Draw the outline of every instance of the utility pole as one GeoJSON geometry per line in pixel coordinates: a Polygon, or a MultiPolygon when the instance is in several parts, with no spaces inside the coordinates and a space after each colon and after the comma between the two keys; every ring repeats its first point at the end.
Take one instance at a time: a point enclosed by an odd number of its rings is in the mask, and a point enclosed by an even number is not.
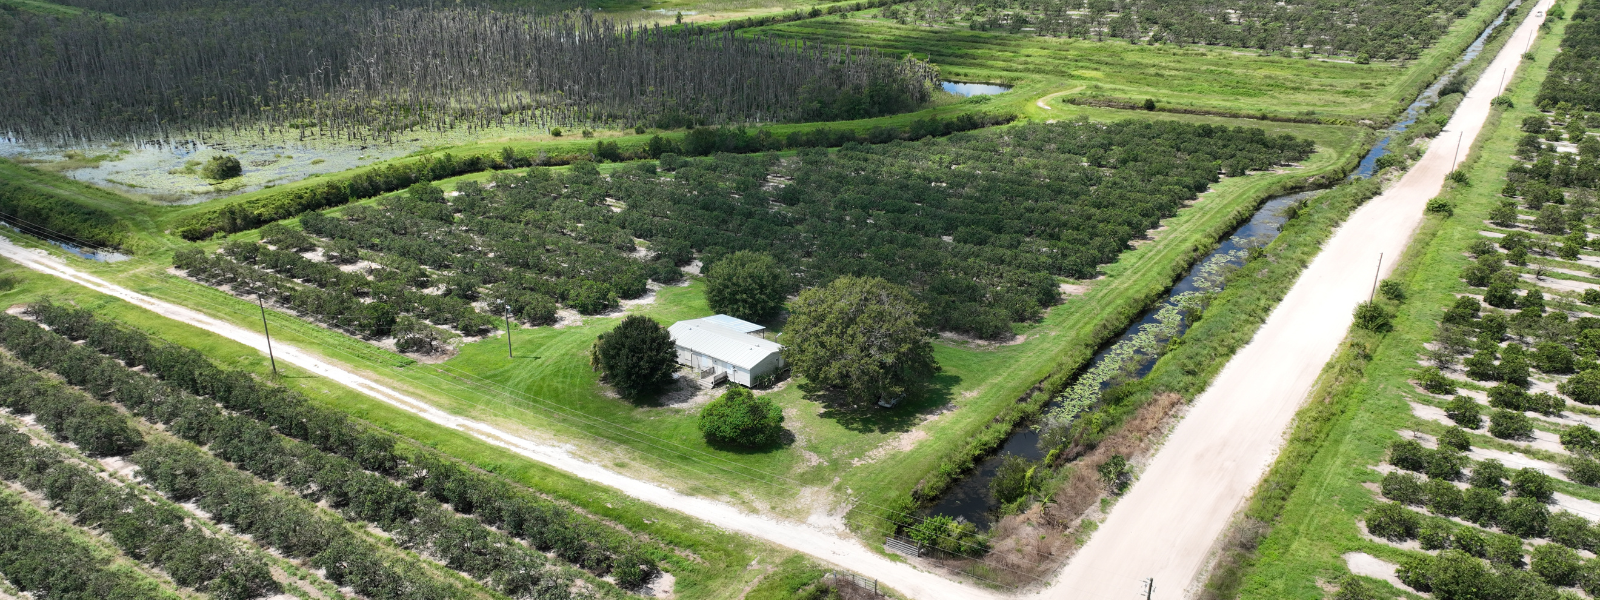
{"type": "Polygon", "coordinates": [[[1142,592],[1145,600],[1152,600],[1153,596],[1154,584],[1153,578],[1147,578],[1141,582],[1143,586],[1142,592]]]}
{"type": "Polygon", "coordinates": [[[1374,282],[1371,293],[1369,296],[1369,302],[1375,301],[1375,294],[1379,279],[1379,275],[1381,272],[1381,266],[1383,255],[1381,252],[1378,261],[1378,265],[1374,277],[1374,282]]]}
{"type": "Polygon", "coordinates": [[[1497,89],[1497,96],[1504,94],[1505,90],[1505,79],[1508,69],[1503,69],[1502,73],[1502,77],[1500,79],[1500,83],[1497,89]]]}
{"type": "Polygon", "coordinates": [[[278,373],[276,369],[275,358],[270,339],[270,332],[268,327],[264,304],[259,293],[257,295],[259,309],[260,308],[263,326],[263,331],[265,336],[274,379],[278,378],[278,373]]]}
{"type": "Polygon", "coordinates": [[[512,331],[510,318],[511,312],[509,305],[505,304],[505,310],[506,328],[508,348],[508,358],[514,358],[514,355],[512,343],[512,331]]]}
{"type": "Polygon", "coordinates": [[[1462,140],[1464,136],[1464,132],[1458,132],[1458,139],[1452,161],[1452,171],[1455,170],[1459,160],[1459,153],[1462,140]]]}

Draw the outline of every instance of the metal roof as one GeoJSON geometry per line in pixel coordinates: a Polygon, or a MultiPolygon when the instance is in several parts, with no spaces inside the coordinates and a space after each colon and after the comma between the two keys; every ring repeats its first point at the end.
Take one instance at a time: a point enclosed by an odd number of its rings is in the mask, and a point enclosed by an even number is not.
{"type": "Polygon", "coordinates": [[[775,353],[781,351],[782,345],[747,333],[731,329],[709,319],[694,319],[675,323],[668,328],[669,333],[676,344],[694,351],[748,370],[775,353]]]}
{"type": "Polygon", "coordinates": [[[753,333],[765,330],[763,326],[726,315],[718,314],[698,320],[704,321],[730,329],[745,333],[753,333]]]}

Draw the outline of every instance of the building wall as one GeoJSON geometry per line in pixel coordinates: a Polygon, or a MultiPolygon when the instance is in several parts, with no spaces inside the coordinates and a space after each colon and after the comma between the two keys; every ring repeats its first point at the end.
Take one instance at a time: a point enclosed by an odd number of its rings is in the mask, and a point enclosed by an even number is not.
{"type": "Polygon", "coordinates": [[[730,381],[746,386],[751,386],[754,378],[769,374],[781,368],[782,364],[781,354],[773,353],[753,368],[747,370],[711,356],[700,353],[680,345],[676,347],[677,362],[682,365],[688,366],[697,370],[702,370],[713,367],[719,372],[727,373],[730,381]]]}

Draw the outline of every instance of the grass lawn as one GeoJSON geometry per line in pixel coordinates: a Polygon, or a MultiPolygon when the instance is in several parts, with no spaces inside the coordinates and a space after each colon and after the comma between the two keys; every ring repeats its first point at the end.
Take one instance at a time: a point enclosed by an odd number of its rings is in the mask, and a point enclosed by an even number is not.
{"type": "MultiPolygon", "coordinates": [[[[1449,189],[1442,196],[1455,203],[1455,215],[1447,219],[1429,218],[1396,273],[1411,295],[1399,310],[1394,330],[1376,342],[1363,376],[1331,395],[1327,401],[1344,405],[1329,422],[1326,440],[1305,456],[1307,461],[1269,536],[1262,542],[1242,581],[1241,598],[1323,598],[1319,582],[1334,582],[1348,572],[1340,555],[1349,552],[1364,552],[1397,563],[1406,552],[1364,538],[1356,524],[1362,513],[1376,502],[1375,494],[1363,486],[1381,478],[1369,467],[1383,462],[1389,443],[1399,439],[1399,428],[1439,434],[1445,427],[1413,416],[1407,399],[1419,395],[1409,380],[1416,371],[1423,343],[1431,340],[1444,309],[1466,286],[1459,274],[1470,261],[1462,252],[1478,236],[1488,212],[1496,204],[1517,141],[1523,134],[1517,129],[1522,117],[1537,113],[1532,102],[1566,22],[1550,20],[1551,34],[1543,36],[1532,48],[1538,59],[1523,65],[1508,93],[1517,107],[1492,118],[1477,146],[1468,186],[1449,189]]],[[[1589,500],[1600,500],[1600,490],[1558,481],[1558,491],[1589,500]]],[[[1473,444],[1508,449],[1509,444],[1475,435],[1473,444]]],[[[1333,365],[1362,362],[1347,351],[1333,365]]]]}
{"type": "MultiPolygon", "coordinates": [[[[1249,114],[1311,115],[1357,121],[1363,119],[1381,120],[1397,114],[1428,83],[1453,61],[1508,2],[1484,2],[1453,25],[1452,30],[1415,62],[1359,64],[1260,55],[1257,51],[1222,47],[1133,45],[1121,40],[1104,42],[904,25],[876,17],[873,10],[745,30],[746,35],[770,35],[812,42],[874,47],[898,53],[908,53],[938,65],[945,79],[1010,83],[1020,88],[996,101],[1012,102],[1019,111],[1028,109],[1039,96],[1082,87],[1079,92],[1140,100],[1152,97],[1161,105],[1249,114]]],[[[1066,104],[1066,98],[1059,96],[1056,104],[1066,104]]]]}

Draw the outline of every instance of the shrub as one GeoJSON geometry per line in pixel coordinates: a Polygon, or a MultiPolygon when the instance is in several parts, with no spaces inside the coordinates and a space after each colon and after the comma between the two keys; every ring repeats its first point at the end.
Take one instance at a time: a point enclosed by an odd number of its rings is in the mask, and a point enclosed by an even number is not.
{"type": "Polygon", "coordinates": [[[1397,502],[1379,503],[1368,511],[1365,519],[1368,530],[1372,535],[1393,541],[1399,542],[1414,539],[1422,522],[1420,516],[1397,502]]]}
{"type": "Polygon", "coordinates": [[[746,251],[739,251],[717,260],[707,271],[705,297],[711,310],[746,320],[759,322],[774,318],[781,310],[791,287],[790,277],[769,254],[746,251]]]}
{"type": "Polygon", "coordinates": [[[1505,492],[1505,480],[1511,476],[1510,472],[1499,460],[1489,459],[1479,462],[1474,468],[1469,483],[1472,487],[1493,490],[1498,494],[1505,492]]]}
{"type": "Polygon", "coordinates": [[[236,157],[229,155],[211,157],[202,168],[201,173],[204,178],[217,181],[225,180],[242,176],[242,165],[236,157]]]}
{"type": "Polygon", "coordinates": [[[1517,569],[1524,567],[1524,556],[1523,541],[1516,536],[1503,534],[1490,533],[1486,537],[1486,558],[1493,563],[1517,569]]]}
{"type": "Polygon", "coordinates": [[[1526,497],[1516,497],[1507,502],[1497,521],[1501,529],[1511,534],[1524,538],[1533,538],[1542,537],[1546,534],[1550,512],[1547,506],[1537,499],[1526,497]]]}
{"type": "Polygon", "coordinates": [[[1393,315],[1383,307],[1373,302],[1362,302],[1354,311],[1354,324],[1359,328],[1380,333],[1389,331],[1392,327],[1392,321],[1393,315]]]}
{"type": "Polygon", "coordinates": [[[1378,290],[1380,294],[1390,301],[1401,302],[1405,300],[1407,296],[1404,286],[1399,282],[1392,279],[1388,279],[1382,281],[1379,285],[1378,290]]]}
{"type": "Polygon", "coordinates": [[[1457,516],[1462,511],[1463,497],[1463,491],[1450,482],[1443,480],[1428,480],[1424,485],[1427,501],[1427,508],[1433,513],[1444,516],[1457,516]]]}
{"type": "Polygon", "coordinates": [[[1490,407],[1520,412],[1525,409],[1526,399],[1526,393],[1522,388],[1502,382],[1490,389],[1488,393],[1490,407]]]}
{"type": "Polygon", "coordinates": [[[1482,418],[1480,414],[1480,405],[1470,397],[1459,395],[1453,398],[1445,407],[1447,417],[1462,428],[1475,430],[1482,427],[1482,418]]]}
{"type": "Polygon", "coordinates": [[[1426,473],[1429,478],[1451,481],[1459,480],[1462,475],[1462,470],[1469,463],[1469,459],[1462,453],[1446,446],[1442,446],[1430,453],[1426,473]]]}
{"type": "Polygon", "coordinates": [[[59,439],[73,443],[91,457],[124,456],[143,446],[144,440],[140,432],[131,425],[126,417],[107,404],[96,401],[80,391],[51,381],[24,367],[0,358],[0,406],[21,415],[34,415],[40,425],[59,439]]]}
{"type": "Polygon", "coordinates": [[[1126,458],[1119,454],[1114,454],[1097,468],[1097,472],[1111,494],[1120,495],[1125,491],[1130,482],[1130,471],[1126,458]]]}
{"type": "MultiPolygon", "coordinates": [[[[1026,497],[1034,491],[1035,483],[1033,479],[1035,465],[1025,458],[1008,453],[1004,455],[994,478],[990,483],[990,492],[1002,506],[1010,504],[1026,497]]],[[[1113,493],[1119,493],[1114,488],[1113,493]]]]}
{"type": "Polygon", "coordinates": [[[1415,475],[1392,470],[1381,479],[1381,491],[1384,497],[1392,501],[1412,505],[1420,505],[1424,503],[1425,497],[1423,481],[1415,475]]]}
{"type": "Polygon", "coordinates": [[[1558,384],[1558,390],[1572,400],[1587,405],[1600,405],[1600,370],[1594,369],[1586,369],[1558,384]]]}
{"type": "Polygon", "coordinates": [[[1381,591],[1381,587],[1355,575],[1349,575],[1340,580],[1338,589],[1331,598],[1335,600],[1383,600],[1389,596],[1381,591]]]}
{"type": "Polygon", "coordinates": [[[1491,527],[1498,522],[1504,509],[1504,504],[1501,499],[1501,494],[1495,490],[1475,487],[1466,490],[1463,494],[1462,506],[1459,516],[1464,519],[1484,527],[1491,527]]]}
{"type": "Polygon", "coordinates": [[[1532,357],[1534,365],[1542,372],[1559,374],[1572,373],[1574,366],[1574,355],[1572,351],[1566,344],[1550,341],[1538,343],[1532,357]]]}
{"type": "Polygon", "coordinates": [[[1592,487],[1600,487],[1600,462],[1591,457],[1570,457],[1567,461],[1567,475],[1575,483],[1592,487]]]}
{"type": "Polygon", "coordinates": [[[1452,537],[1455,526],[1445,519],[1434,517],[1424,518],[1418,532],[1418,540],[1423,550],[1442,550],[1450,547],[1452,537]]]}
{"type": "Polygon", "coordinates": [[[1548,522],[1547,532],[1551,541],[1576,549],[1590,549],[1594,544],[1594,532],[1587,519],[1582,516],[1567,511],[1558,511],[1552,513],[1548,522]]]}
{"type": "Polygon", "coordinates": [[[1455,550],[1444,550],[1430,560],[1419,561],[1408,572],[1410,580],[1402,579],[1404,583],[1421,582],[1438,600],[1476,600],[1490,597],[1483,593],[1496,587],[1496,576],[1479,560],[1463,552],[1455,550]]]}
{"type": "Polygon", "coordinates": [[[81,535],[57,524],[24,501],[10,496],[0,496],[0,565],[9,580],[21,591],[30,592],[37,598],[114,598],[130,600],[167,600],[177,597],[147,575],[123,565],[115,565],[99,546],[81,535]]]}
{"type": "Polygon", "coordinates": [[[1441,446],[1454,449],[1463,452],[1469,451],[1471,447],[1470,437],[1466,434],[1464,430],[1458,427],[1447,429],[1438,439],[1441,446]]]}
{"type": "Polygon", "coordinates": [[[1566,587],[1575,585],[1578,581],[1582,558],[1572,549],[1559,544],[1544,544],[1534,548],[1532,553],[1531,570],[1545,582],[1553,586],[1566,587]]]}
{"type": "Polygon", "coordinates": [[[988,551],[987,542],[973,524],[942,515],[936,515],[925,518],[915,526],[908,530],[908,537],[922,546],[945,554],[966,557],[980,556],[988,551]]]}
{"type": "Polygon", "coordinates": [[[1560,439],[1563,446],[1570,452],[1577,454],[1593,455],[1600,451],[1600,433],[1586,425],[1578,424],[1567,429],[1560,434],[1560,439]]]}
{"type": "Polygon", "coordinates": [[[1566,409],[1566,401],[1547,392],[1541,392],[1525,396],[1523,409],[1550,416],[1556,416],[1566,409]]]}
{"type": "Polygon", "coordinates": [[[676,365],[675,345],[667,331],[652,319],[641,315],[629,315],[613,330],[602,335],[595,343],[595,362],[605,379],[624,397],[638,398],[656,391],[671,381],[676,365]]]}
{"type": "Polygon", "coordinates": [[[699,420],[699,429],[709,444],[751,448],[760,448],[772,446],[779,443],[784,432],[783,426],[784,418],[782,408],[765,396],[757,397],[747,388],[735,386],[702,408],[699,420]]]}
{"type": "Polygon", "coordinates": [[[1426,470],[1430,452],[1414,440],[1404,439],[1391,443],[1389,455],[1389,463],[1399,468],[1416,472],[1422,472],[1426,470]]]}
{"type": "Polygon", "coordinates": [[[1469,527],[1456,530],[1452,538],[1452,545],[1456,549],[1478,558],[1486,558],[1488,554],[1488,541],[1484,534],[1478,529],[1469,527]]]}
{"type": "Polygon", "coordinates": [[[1537,469],[1529,467],[1518,470],[1514,473],[1511,480],[1512,491],[1519,497],[1533,498],[1543,503],[1553,502],[1554,484],[1554,479],[1537,469]]]}
{"type": "Polygon", "coordinates": [[[1456,386],[1451,379],[1443,375],[1439,368],[1428,368],[1422,370],[1418,375],[1417,379],[1420,386],[1427,391],[1434,394],[1445,395],[1454,394],[1457,390],[1456,386]]]}
{"type": "Polygon", "coordinates": [[[1489,433],[1496,438],[1512,440],[1519,440],[1531,437],[1533,426],[1530,419],[1523,413],[1500,409],[1492,413],[1490,420],[1489,433]]]}

